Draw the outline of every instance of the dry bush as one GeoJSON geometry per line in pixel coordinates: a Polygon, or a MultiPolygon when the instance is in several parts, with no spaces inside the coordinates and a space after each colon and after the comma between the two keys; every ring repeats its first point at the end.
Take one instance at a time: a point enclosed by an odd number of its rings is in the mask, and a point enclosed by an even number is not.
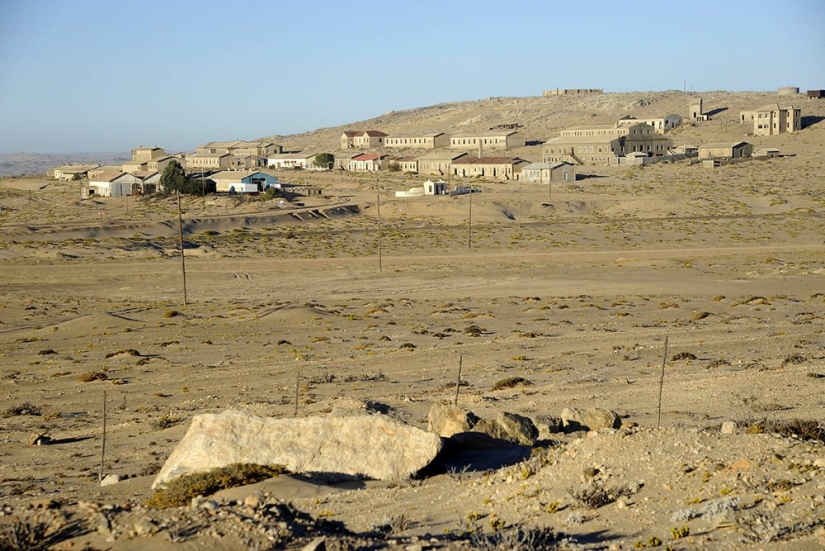
{"type": "Polygon", "coordinates": [[[109,377],[104,372],[100,371],[92,371],[77,376],[77,380],[81,382],[90,382],[100,380],[105,380],[109,377]]]}
{"type": "Polygon", "coordinates": [[[671,357],[671,361],[691,360],[695,360],[698,358],[695,354],[688,352],[682,352],[675,354],[671,357]]]}
{"type": "Polygon", "coordinates": [[[798,354],[793,354],[786,357],[783,361],[782,365],[784,366],[790,364],[797,365],[805,362],[806,358],[802,355],[798,354]]]}
{"type": "Polygon", "coordinates": [[[153,419],[150,423],[151,427],[156,430],[162,430],[168,428],[177,424],[181,422],[181,418],[174,416],[170,413],[166,413],[156,419],[153,419]]]}
{"type": "Polygon", "coordinates": [[[691,321],[698,321],[706,318],[707,317],[711,316],[713,314],[710,312],[705,311],[701,311],[699,312],[694,312],[691,316],[691,321]]]}
{"type": "Polygon", "coordinates": [[[41,408],[29,402],[25,402],[17,406],[13,406],[3,411],[2,416],[3,418],[26,415],[39,416],[41,415],[41,408]]]}
{"type": "Polygon", "coordinates": [[[610,490],[606,489],[600,481],[596,480],[592,480],[577,488],[572,488],[568,489],[568,493],[574,500],[579,507],[591,509],[597,509],[614,501],[628,492],[623,488],[618,488],[610,490]]]}
{"type": "Polygon", "coordinates": [[[141,355],[137,350],[133,349],[123,349],[116,352],[107,353],[105,357],[107,359],[120,355],[141,356],[141,355]]]}
{"type": "Polygon", "coordinates": [[[775,433],[787,437],[793,437],[821,442],[825,442],[825,425],[822,424],[815,420],[789,419],[791,420],[770,420],[765,419],[744,423],[746,433],[754,434],[759,433],[775,433]]]}
{"type": "Polygon", "coordinates": [[[171,318],[183,315],[180,311],[176,310],[169,310],[164,313],[163,317],[166,318],[171,318]]]}
{"type": "Polygon", "coordinates": [[[11,519],[0,521],[0,550],[7,551],[45,551],[54,547],[59,543],[82,535],[90,531],[85,524],[78,520],[69,521],[57,512],[26,512],[19,515],[13,515],[11,519]]]}
{"type": "Polygon", "coordinates": [[[159,509],[178,507],[188,505],[193,497],[200,496],[207,496],[224,489],[256,483],[288,472],[284,466],[278,465],[267,466],[261,465],[237,463],[202,473],[195,473],[182,476],[169,482],[165,488],[158,489],[150,499],[145,502],[146,506],[159,509]]]}
{"type": "Polygon", "coordinates": [[[514,376],[515,377],[510,377],[496,381],[491,388],[492,391],[495,391],[504,389],[513,388],[519,385],[528,386],[533,384],[531,381],[522,377],[514,376]]]}

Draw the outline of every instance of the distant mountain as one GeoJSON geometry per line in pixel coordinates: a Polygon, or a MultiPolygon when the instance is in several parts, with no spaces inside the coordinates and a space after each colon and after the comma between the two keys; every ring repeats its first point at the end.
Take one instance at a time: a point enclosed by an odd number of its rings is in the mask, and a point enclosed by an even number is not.
{"type": "Polygon", "coordinates": [[[79,152],[77,153],[63,153],[59,154],[41,153],[0,153],[0,176],[11,176],[44,174],[49,169],[63,164],[76,163],[98,163],[102,165],[119,165],[130,159],[130,154],[119,152],[115,153],[111,152],[94,153],[88,152],[79,152]]]}

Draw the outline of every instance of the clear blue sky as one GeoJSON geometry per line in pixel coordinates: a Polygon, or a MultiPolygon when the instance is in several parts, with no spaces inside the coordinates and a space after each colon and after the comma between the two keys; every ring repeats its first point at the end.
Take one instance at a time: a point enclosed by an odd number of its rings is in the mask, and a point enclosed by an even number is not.
{"type": "Polygon", "coordinates": [[[172,151],[191,150],[201,142],[297,133],[357,121],[389,111],[492,96],[531,96],[553,87],[591,87],[614,91],[682,89],[685,80],[689,90],[772,90],[785,85],[825,89],[825,0],[700,0],[676,3],[595,1],[389,0],[222,1],[202,0],[0,0],[0,152],[126,151],[139,145],[158,145],[172,151]]]}

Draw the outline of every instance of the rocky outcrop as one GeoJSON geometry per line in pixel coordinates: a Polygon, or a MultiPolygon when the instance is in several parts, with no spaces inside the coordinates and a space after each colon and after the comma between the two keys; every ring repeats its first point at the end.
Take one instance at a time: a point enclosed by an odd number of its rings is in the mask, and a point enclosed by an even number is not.
{"type": "Polygon", "coordinates": [[[161,486],[171,480],[188,473],[206,471],[235,463],[246,463],[266,465],[282,465],[294,473],[330,473],[384,480],[402,479],[413,475],[433,461],[443,445],[439,436],[382,415],[359,415],[347,417],[317,417],[280,419],[255,416],[241,411],[230,410],[219,414],[206,414],[195,416],[187,433],[170,456],[153,483],[153,487],[161,486]]]}

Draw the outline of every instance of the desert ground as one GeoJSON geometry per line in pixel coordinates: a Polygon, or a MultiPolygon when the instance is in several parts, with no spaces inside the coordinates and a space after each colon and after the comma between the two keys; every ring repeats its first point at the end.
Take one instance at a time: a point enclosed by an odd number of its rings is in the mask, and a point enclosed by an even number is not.
{"type": "Polygon", "coordinates": [[[173,196],[81,199],[76,185],[31,177],[0,180],[0,396],[0,527],[48,518],[51,527],[66,527],[57,549],[303,549],[321,534],[328,549],[642,549],[821,549],[825,544],[825,453],[822,423],[825,400],[825,196],[821,124],[785,140],[785,157],[708,169],[685,161],[641,167],[580,167],[580,180],[550,186],[474,180],[479,193],[450,197],[395,198],[393,191],[420,185],[424,177],[293,172],[283,177],[324,187],[326,197],[278,208],[277,201],[211,195],[183,198],[184,256],[179,255],[178,201],[173,196]],[[407,481],[328,483],[294,473],[175,509],[148,509],[151,481],[197,414],[237,409],[264,416],[388,415],[425,430],[431,405],[453,401],[459,361],[463,367],[457,404],[483,418],[499,412],[559,416],[563,408],[607,408],[621,415],[622,428],[549,435],[533,447],[448,457],[431,474],[407,481]],[[594,479],[609,491],[607,501],[591,508],[580,490],[594,479]],[[808,423],[808,433],[773,432],[795,420],[808,423]],[[107,423],[105,458],[100,468],[104,397],[107,423]],[[102,488],[97,482],[101,471],[122,481],[102,488]],[[496,389],[496,382],[519,376],[524,383],[496,389]]]}

